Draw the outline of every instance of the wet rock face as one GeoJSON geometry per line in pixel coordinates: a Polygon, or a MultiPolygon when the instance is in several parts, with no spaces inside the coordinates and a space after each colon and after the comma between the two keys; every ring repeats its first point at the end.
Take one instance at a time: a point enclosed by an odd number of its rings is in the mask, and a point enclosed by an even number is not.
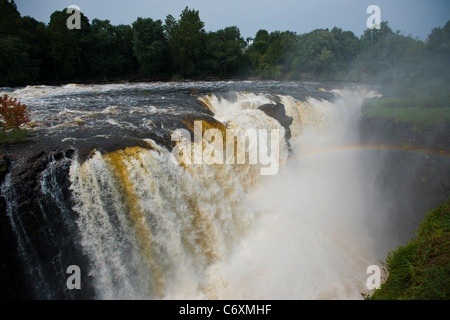
{"type": "Polygon", "coordinates": [[[72,203],[69,187],[69,172],[74,150],[70,148],[58,148],[38,151],[34,149],[25,150],[22,154],[11,154],[7,156],[12,161],[9,169],[10,175],[6,177],[2,187],[0,200],[1,239],[2,257],[1,296],[6,299],[85,299],[93,297],[93,292],[88,275],[88,263],[83,254],[76,222],[78,216],[72,209],[72,203]],[[75,264],[82,269],[81,284],[82,290],[68,290],[66,282],[69,276],[66,268],[75,264]]]}
{"type": "Polygon", "coordinates": [[[65,141],[69,133],[64,131],[56,132],[52,137],[35,132],[32,138],[8,147],[4,154],[0,153],[0,233],[0,297],[6,299],[85,299],[96,298],[92,280],[89,276],[90,262],[84,254],[77,223],[78,215],[73,209],[74,204],[71,196],[69,174],[73,159],[83,162],[96,150],[102,153],[107,153],[133,146],[150,147],[143,139],[149,138],[170,151],[174,143],[171,139],[172,130],[178,128],[191,129],[186,123],[198,120],[204,120],[212,123],[216,120],[212,117],[211,112],[198,104],[194,104],[193,111],[182,116],[169,114],[155,115],[151,120],[156,124],[151,130],[133,129],[124,129],[112,131],[106,137],[102,135],[109,128],[101,128],[97,130],[82,130],[70,132],[70,136],[76,138],[65,141]],[[72,265],[78,265],[81,270],[81,290],[68,290],[66,282],[70,275],[66,269],[72,265]]]}
{"type": "Polygon", "coordinates": [[[412,124],[391,121],[387,119],[363,116],[360,122],[360,134],[362,145],[381,146],[378,150],[371,151],[364,162],[369,166],[376,162],[378,170],[375,183],[379,193],[379,201],[380,207],[385,209],[384,213],[389,224],[386,228],[386,232],[399,234],[401,238],[408,240],[411,236],[428,211],[445,202],[449,195],[450,179],[450,125],[440,125],[432,126],[423,130],[418,130],[412,124]]]}
{"type": "Polygon", "coordinates": [[[290,125],[291,125],[293,121],[293,117],[287,116],[284,105],[280,103],[276,103],[278,104],[267,104],[261,105],[258,109],[264,112],[269,116],[277,120],[285,129],[285,138],[288,142],[291,137],[290,125]]]}
{"type": "Polygon", "coordinates": [[[9,167],[10,164],[8,159],[5,154],[1,153],[0,154],[0,183],[2,183],[8,171],[9,167]]]}

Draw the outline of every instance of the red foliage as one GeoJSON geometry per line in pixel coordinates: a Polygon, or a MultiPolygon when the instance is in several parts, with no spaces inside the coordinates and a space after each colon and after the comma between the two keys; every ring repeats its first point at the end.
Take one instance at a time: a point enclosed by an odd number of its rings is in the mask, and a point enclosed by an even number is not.
{"type": "Polygon", "coordinates": [[[0,126],[7,130],[14,128],[18,128],[23,125],[30,121],[29,116],[29,111],[27,110],[27,106],[17,101],[17,99],[5,95],[5,96],[0,97],[0,115],[1,117],[0,122],[0,126]]]}

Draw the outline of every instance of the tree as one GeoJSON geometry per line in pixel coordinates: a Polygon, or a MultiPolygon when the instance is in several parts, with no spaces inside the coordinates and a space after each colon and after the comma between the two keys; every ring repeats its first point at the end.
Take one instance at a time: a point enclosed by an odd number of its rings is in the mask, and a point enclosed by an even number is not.
{"type": "Polygon", "coordinates": [[[1,118],[0,123],[0,127],[5,130],[14,129],[12,128],[18,129],[25,124],[29,122],[29,113],[27,109],[27,106],[17,101],[17,99],[12,98],[7,95],[0,97],[0,114],[1,118]]]}
{"type": "Polygon", "coordinates": [[[88,57],[89,37],[91,30],[91,26],[87,17],[81,12],[81,29],[75,29],[69,30],[66,23],[69,15],[65,9],[61,11],[55,11],[51,16],[48,28],[50,44],[50,53],[54,63],[54,71],[57,79],[71,79],[77,76],[85,76],[89,74],[89,61],[88,57]]]}
{"type": "Polygon", "coordinates": [[[10,143],[17,142],[21,140],[30,136],[29,132],[21,127],[26,124],[31,120],[29,118],[30,114],[26,106],[15,99],[7,95],[0,97],[0,144],[10,143]]]}
{"type": "Polygon", "coordinates": [[[137,60],[134,54],[133,47],[133,36],[134,38],[132,26],[128,25],[121,24],[121,25],[114,26],[114,30],[116,37],[117,45],[122,56],[125,60],[123,64],[123,70],[120,72],[126,73],[135,71],[137,67],[137,60]]]}
{"type": "Polygon", "coordinates": [[[336,40],[334,50],[335,56],[334,69],[338,78],[342,79],[346,79],[348,73],[354,65],[356,58],[360,50],[360,46],[359,39],[355,36],[353,32],[349,31],[344,31],[340,28],[334,27],[331,32],[336,40]]]}
{"type": "Polygon", "coordinates": [[[315,77],[321,77],[328,78],[334,71],[334,64],[336,56],[336,46],[337,42],[334,36],[334,34],[327,29],[317,29],[309,33],[299,36],[298,41],[299,41],[298,50],[292,64],[292,71],[295,77],[301,78],[305,74],[315,77]]]}
{"type": "Polygon", "coordinates": [[[448,21],[444,27],[440,27],[434,28],[428,36],[426,42],[426,56],[428,61],[427,66],[427,70],[424,70],[427,74],[450,80],[450,67],[449,63],[450,59],[450,21],[448,21]]]}
{"type": "Polygon", "coordinates": [[[391,85],[398,82],[405,84],[410,74],[422,64],[419,58],[422,45],[420,42],[409,36],[402,35],[400,31],[395,32],[389,27],[387,22],[381,22],[381,29],[367,29],[361,37],[361,51],[357,58],[355,65],[355,69],[358,74],[365,76],[372,81],[391,85]]]}
{"type": "Polygon", "coordinates": [[[390,36],[394,34],[392,30],[388,25],[388,21],[382,21],[379,29],[375,28],[370,29],[368,28],[366,29],[361,37],[361,39],[363,46],[375,45],[379,45],[383,41],[390,36]]]}
{"type": "Polygon", "coordinates": [[[20,38],[27,44],[27,52],[29,55],[32,66],[30,71],[35,70],[37,71],[33,80],[46,80],[53,79],[52,60],[50,53],[50,45],[48,31],[46,25],[28,16],[26,16],[21,19],[20,29],[18,33],[20,38]]]}
{"type": "Polygon", "coordinates": [[[0,0],[0,11],[2,14],[2,19],[0,19],[0,85],[12,86],[21,85],[35,81],[39,77],[39,72],[45,65],[49,61],[48,57],[47,37],[44,23],[37,22],[35,19],[28,17],[21,17],[14,2],[15,1],[0,0]]]}
{"type": "Polygon", "coordinates": [[[244,56],[248,63],[248,69],[251,74],[256,74],[259,69],[261,57],[264,55],[269,46],[270,42],[269,43],[270,35],[267,30],[259,29],[254,38],[252,43],[245,52],[244,56]]]}
{"type": "Polygon", "coordinates": [[[246,44],[245,40],[240,35],[240,30],[234,26],[208,33],[206,37],[206,54],[204,66],[205,70],[210,74],[225,77],[237,74],[242,67],[243,61],[243,50],[246,44]]]}
{"type": "Polygon", "coordinates": [[[408,81],[415,92],[419,92],[416,87],[425,87],[429,95],[441,100],[441,105],[448,105],[450,100],[450,89],[449,85],[450,81],[450,20],[444,26],[435,28],[431,31],[423,45],[423,50],[416,50],[415,56],[418,57],[419,63],[416,62],[414,66],[414,70],[417,70],[413,77],[408,81]]]}
{"type": "Polygon", "coordinates": [[[25,83],[28,83],[36,79],[39,70],[33,65],[28,51],[28,45],[21,39],[17,37],[4,37],[0,39],[0,85],[5,86],[12,86],[21,85],[25,83]]]}
{"type": "Polygon", "coordinates": [[[133,50],[139,64],[139,67],[142,75],[149,76],[162,71],[164,67],[165,58],[167,54],[167,44],[161,20],[154,21],[150,18],[142,19],[144,18],[138,18],[133,24],[133,50]]]}
{"type": "Polygon", "coordinates": [[[199,16],[199,10],[190,10],[187,6],[182,12],[178,21],[175,21],[170,15],[166,19],[166,29],[168,32],[172,59],[175,72],[183,76],[191,76],[201,74],[205,49],[206,33],[204,29],[204,23],[199,16]]]}
{"type": "Polygon", "coordinates": [[[264,29],[261,29],[256,33],[254,41],[252,45],[256,51],[263,55],[266,51],[269,45],[270,37],[270,35],[268,31],[264,29]]]}
{"type": "Polygon", "coordinates": [[[91,26],[92,30],[89,40],[89,67],[92,77],[97,78],[112,78],[117,77],[133,70],[134,66],[132,47],[132,31],[131,27],[122,25],[116,26],[111,25],[109,20],[104,20],[94,19],[91,26]]]}
{"type": "Polygon", "coordinates": [[[16,4],[12,1],[4,0],[0,0],[0,10],[1,14],[0,25],[0,36],[17,36],[20,28],[20,24],[21,18],[20,13],[18,12],[16,4]]]}
{"type": "Polygon", "coordinates": [[[430,51],[447,55],[450,55],[450,20],[448,20],[444,27],[438,27],[433,29],[427,38],[427,47],[430,51]]]}
{"type": "Polygon", "coordinates": [[[277,31],[270,34],[269,43],[268,47],[263,55],[261,56],[260,61],[259,70],[263,77],[272,78],[278,78],[282,75],[287,75],[290,71],[291,63],[295,56],[295,52],[298,44],[296,34],[290,31],[281,32],[277,31]]]}

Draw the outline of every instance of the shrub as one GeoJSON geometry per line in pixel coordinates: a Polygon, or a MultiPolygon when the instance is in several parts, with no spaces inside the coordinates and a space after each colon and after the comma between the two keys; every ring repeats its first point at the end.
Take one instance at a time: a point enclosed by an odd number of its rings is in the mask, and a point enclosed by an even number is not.
{"type": "Polygon", "coordinates": [[[19,102],[15,99],[6,95],[1,97],[0,98],[0,144],[4,144],[13,143],[24,139],[30,136],[29,132],[21,127],[26,124],[30,121],[29,116],[29,112],[26,105],[19,102]]]}
{"type": "Polygon", "coordinates": [[[19,102],[14,98],[13,98],[6,95],[0,98],[0,114],[1,118],[0,121],[0,125],[3,130],[7,130],[15,128],[18,129],[22,126],[30,121],[29,116],[29,112],[26,105],[19,102]]]}

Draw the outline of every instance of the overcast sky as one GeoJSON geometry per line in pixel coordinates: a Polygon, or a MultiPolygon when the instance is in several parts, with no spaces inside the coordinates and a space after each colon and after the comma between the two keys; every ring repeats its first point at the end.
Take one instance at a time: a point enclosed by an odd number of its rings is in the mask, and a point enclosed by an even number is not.
{"type": "Polygon", "coordinates": [[[110,20],[113,25],[122,24],[131,24],[138,17],[149,17],[155,20],[159,19],[163,21],[169,13],[178,19],[182,10],[187,6],[191,9],[199,10],[201,19],[205,22],[205,31],[215,31],[230,26],[237,26],[244,38],[253,37],[259,29],[265,29],[269,31],[293,31],[299,34],[306,33],[318,28],[332,28],[336,26],[353,32],[359,37],[366,27],[366,22],[370,15],[366,13],[368,5],[378,5],[381,10],[381,21],[388,21],[389,25],[394,31],[399,30],[406,35],[411,35],[420,39],[424,40],[434,27],[443,26],[450,18],[450,0],[272,0],[14,0],[22,16],[30,16],[45,23],[49,22],[50,15],[56,10],[61,10],[71,5],[78,5],[81,10],[91,21],[95,18],[110,20]]]}

